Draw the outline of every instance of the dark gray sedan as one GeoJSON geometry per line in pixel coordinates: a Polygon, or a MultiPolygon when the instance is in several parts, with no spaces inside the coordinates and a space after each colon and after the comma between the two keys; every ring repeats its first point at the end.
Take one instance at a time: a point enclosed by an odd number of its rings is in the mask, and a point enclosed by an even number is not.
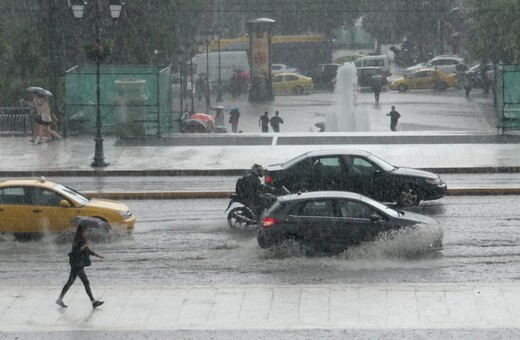
{"type": "Polygon", "coordinates": [[[439,229],[438,238],[428,247],[432,250],[442,249],[442,229],[437,221],[429,217],[415,213],[395,210],[380,203],[370,198],[356,193],[347,192],[326,191],[322,192],[311,192],[281,196],[277,201],[262,217],[262,222],[259,228],[257,238],[259,245],[263,248],[269,248],[286,243],[295,241],[309,248],[319,251],[333,253],[344,250],[350,246],[357,245],[367,241],[375,240],[381,233],[404,228],[419,228],[423,225],[433,226],[439,229]]]}
{"type": "Polygon", "coordinates": [[[265,181],[267,185],[275,189],[275,194],[279,195],[284,193],[283,187],[287,188],[290,192],[332,190],[356,192],[370,197],[382,202],[396,202],[403,206],[417,205],[422,200],[433,200],[445,197],[447,190],[447,186],[438,175],[425,171],[404,167],[397,167],[366,151],[346,149],[348,150],[325,150],[308,152],[284,163],[271,165],[267,167],[265,174],[265,181]]]}

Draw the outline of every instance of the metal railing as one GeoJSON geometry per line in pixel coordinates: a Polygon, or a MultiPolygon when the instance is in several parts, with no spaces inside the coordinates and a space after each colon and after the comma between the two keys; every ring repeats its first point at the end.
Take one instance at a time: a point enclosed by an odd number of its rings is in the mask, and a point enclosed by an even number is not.
{"type": "Polygon", "coordinates": [[[6,108],[0,108],[0,135],[29,135],[32,133],[33,121],[30,108],[4,107],[6,108]]]}

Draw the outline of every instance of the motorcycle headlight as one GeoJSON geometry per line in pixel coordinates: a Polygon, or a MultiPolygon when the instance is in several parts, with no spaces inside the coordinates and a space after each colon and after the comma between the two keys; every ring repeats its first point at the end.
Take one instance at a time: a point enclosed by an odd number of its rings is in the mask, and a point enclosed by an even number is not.
{"type": "Polygon", "coordinates": [[[428,178],[427,180],[426,178],[426,182],[429,184],[435,185],[439,185],[442,184],[442,180],[438,177],[439,178],[432,179],[428,178]]]}
{"type": "Polygon", "coordinates": [[[132,212],[129,210],[125,211],[122,210],[118,211],[118,212],[122,218],[123,219],[127,219],[131,217],[132,216],[132,212]]]}

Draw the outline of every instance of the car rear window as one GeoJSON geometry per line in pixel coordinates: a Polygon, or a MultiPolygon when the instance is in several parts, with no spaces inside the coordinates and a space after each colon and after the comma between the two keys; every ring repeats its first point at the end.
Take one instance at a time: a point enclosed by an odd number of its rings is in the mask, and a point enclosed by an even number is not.
{"type": "Polygon", "coordinates": [[[277,200],[268,210],[267,214],[272,214],[280,212],[285,206],[285,204],[277,200]]]}

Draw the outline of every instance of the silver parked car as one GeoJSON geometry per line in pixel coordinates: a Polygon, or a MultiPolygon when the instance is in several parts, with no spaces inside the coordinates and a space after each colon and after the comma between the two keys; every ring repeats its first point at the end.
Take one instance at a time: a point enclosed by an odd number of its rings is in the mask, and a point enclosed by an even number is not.
{"type": "Polygon", "coordinates": [[[425,68],[435,68],[447,74],[451,73],[456,72],[456,65],[463,63],[463,58],[453,55],[441,55],[433,58],[425,63],[422,63],[406,68],[404,75],[408,75],[418,70],[425,68]]]}

